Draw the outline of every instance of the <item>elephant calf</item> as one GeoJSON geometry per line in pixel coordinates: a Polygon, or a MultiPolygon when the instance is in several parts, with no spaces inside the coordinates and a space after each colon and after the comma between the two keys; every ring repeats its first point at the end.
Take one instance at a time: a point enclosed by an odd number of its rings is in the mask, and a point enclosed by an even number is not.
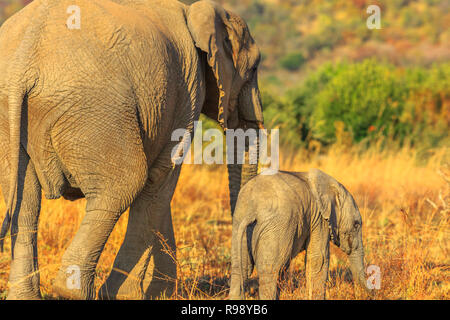
{"type": "Polygon", "coordinates": [[[363,260],[364,256],[362,237],[362,222],[360,213],[352,196],[338,181],[319,170],[313,169],[308,172],[279,172],[273,175],[260,175],[249,181],[241,190],[233,218],[232,243],[232,267],[230,299],[244,299],[244,283],[251,274],[255,265],[259,276],[259,294],[261,299],[278,299],[277,283],[280,272],[288,268],[290,260],[306,248],[306,280],[309,299],[324,299],[329,263],[329,244],[330,240],[348,254],[353,276],[360,284],[365,284],[365,276],[363,260]]]}

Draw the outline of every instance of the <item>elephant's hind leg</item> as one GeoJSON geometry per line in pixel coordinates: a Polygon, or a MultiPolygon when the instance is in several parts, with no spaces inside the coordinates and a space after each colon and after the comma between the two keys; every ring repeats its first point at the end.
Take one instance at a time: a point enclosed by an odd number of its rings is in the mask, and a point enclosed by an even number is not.
{"type": "MultiPolygon", "coordinates": [[[[37,245],[38,220],[40,211],[41,199],[41,187],[37,178],[34,166],[25,151],[21,148],[19,162],[19,186],[23,186],[18,188],[18,199],[20,204],[12,216],[11,227],[11,249],[12,259],[10,271],[8,299],[18,299],[22,300],[27,299],[40,299],[41,297],[39,284],[40,280],[38,266],[37,245]]],[[[8,191],[7,182],[2,180],[2,189],[6,200],[8,191]]],[[[2,162],[2,169],[5,168],[2,162]]],[[[8,169],[3,172],[8,172],[8,169]]]]}
{"type": "Polygon", "coordinates": [[[55,292],[63,297],[77,299],[94,299],[96,295],[94,283],[96,266],[102,251],[119,217],[135,200],[145,186],[148,176],[148,165],[134,108],[119,104],[113,109],[106,107],[114,105],[106,97],[102,104],[96,107],[86,104],[85,108],[92,113],[83,113],[82,116],[66,113],[53,128],[53,144],[58,155],[67,170],[77,180],[77,184],[87,200],[86,213],[80,227],[64,255],[54,285],[55,292]]]}
{"type": "Polygon", "coordinates": [[[174,259],[176,254],[175,241],[171,216],[170,204],[180,172],[180,167],[172,168],[153,167],[150,172],[150,178],[146,186],[131,207],[126,235],[123,243],[116,258],[110,275],[99,291],[99,298],[108,299],[139,299],[159,297],[163,294],[171,296],[176,279],[176,265],[174,259]],[[151,258],[153,256],[153,262],[150,266],[151,258]]]}
{"type": "Polygon", "coordinates": [[[295,230],[296,226],[287,219],[281,220],[277,221],[267,221],[265,226],[260,227],[256,223],[255,234],[257,242],[255,258],[256,267],[259,278],[259,297],[263,300],[271,300],[278,299],[280,292],[278,282],[280,275],[288,264],[291,254],[295,230]]]}
{"type": "Polygon", "coordinates": [[[141,219],[145,214],[149,214],[148,201],[146,201],[144,196],[146,187],[142,193],[131,206],[129,216],[127,230],[124,241],[116,257],[112,270],[106,281],[99,290],[99,299],[103,299],[107,300],[114,299],[142,300],[144,295],[142,287],[142,283],[147,265],[150,259],[151,242],[148,236],[148,231],[150,228],[150,222],[147,218],[141,219]]]}
{"type": "Polygon", "coordinates": [[[96,266],[101,253],[108,238],[120,216],[121,212],[102,209],[94,208],[87,211],[79,229],[63,257],[61,266],[56,277],[54,285],[54,291],[60,296],[72,299],[94,299],[96,295],[94,284],[96,266]]]}
{"type": "MultiPolygon", "coordinates": [[[[133,188],[121,192],[133,195],[130,200],[124,200],[119,197],[106,193],[98,194],[94,197],[90,196],[87,197],[86,213],[83,219],[80,227],[71,243],[67,249],[63,257],[61,266],[58,272],[54,285],[54,291],[62,297],[74,299],[95,299],[96,295],[94,283],[96,266],[102,251],[117,221],[121,215],[129,205],[128,201],[132,201],[136,197],[140,190],[133,188]]],[[[146,179],[146,175],[143,175],[142,179],[146,179]]],[[[132,186],[131,181],[128,185],[132,186]]]]}
{"type": "MultiPolygon", "coordinates": [[[[96,299],[96,293],[94,283],[97,263],[105,245],[116,223],[122,214],[136,198],[141,191],[147,179],[147,169],[143,152],[139,157],[140,161],[136,161],[134,157],[129,163],[123,162],[123,167],[130,171],[116,178],[109,178],[108,175],[103,175],[103,182],[99,187],[92,186],[88,189],[93,192],[86,193],[87,204],[86,212],[79,229],[65,253],[62,259],[62,263],[54,283],[54,291],[62,297],[74,299],[96,299]]],[[[105,166],[110,165],[106,162],[105,166]]]]}

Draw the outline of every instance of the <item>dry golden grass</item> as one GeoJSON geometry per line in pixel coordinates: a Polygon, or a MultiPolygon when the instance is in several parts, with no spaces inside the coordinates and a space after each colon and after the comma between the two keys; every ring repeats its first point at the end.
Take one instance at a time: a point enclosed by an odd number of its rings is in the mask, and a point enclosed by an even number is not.
{"type": "MultiPolygon", "coordinates": [[[[294,155],[285,153],[281,160],[281,170],[304,171],[314,167],[320,168],[343,183],[355,197],[363,218],[363,234],[366,254],[365,258],[366,264],[375,264],[381,268],[382,278],[381,289],[376,291],[372,298],[379,299],[450,299],[450,254],[449,250],[450,182],[445,180],[443,175],[450,176],[450,169],[445,167],[449,150],[439,150],[424,164],[418,164],[416,151],[405,148],[397,152],[357,152],[335,148],[326,155],[314,156],[301,151],[294,155]]],[[[231,219],[229,211],[226,166],[203,166],[185,165],[172,204],[173,217],[177,246],[177,263],[178,267],[177,292],[171,299],[221,299],[226,298],[230,271],[231,219]]],[[[51,282],[56,273],[63,253],[81,222],[85,201],[71,202],[60,200],[43,200],[38,238],[42,293],[48,298],[54,297],[51,282]]],[[[329,281],[327,287],[327,298],[332,299],[369,299],[366,294],[354,289],[350,281],[346,256],[337,248],[332,246],[329,281]]],[[[99,261],[96,283],[97,287],[105,280],[111,268],[115,256],[123,240],[128,214],[124,214],[115,228],[99,261]]],[[[288,278],[281,292],[281,299],[305,299],[304,253],[293,260],[288,278]]],[[[10,261],[10,241],[6,240],[6,252],[0,254],[0,298],[5,298],[10,261]]],[[[3,201],[0,205],[0,212],[5,212],[3,201]]],[[[252,286],[251,291],[254,297],[255,290],[252,286]]]]}

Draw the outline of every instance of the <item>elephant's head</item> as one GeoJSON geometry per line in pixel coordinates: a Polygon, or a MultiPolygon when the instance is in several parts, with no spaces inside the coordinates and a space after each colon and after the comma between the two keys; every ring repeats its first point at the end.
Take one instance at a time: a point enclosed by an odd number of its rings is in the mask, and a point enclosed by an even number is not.
{"type": "MultiPolygon", "coordinates": [[[[260,52],[250,33],[247,25],[243,19],[237,15],[224,9],[218,4],[211,1],[203,0],[191,5],[187,12],[187,23],[194,42],[205,62],[206,101],[201,112],[218,121],[224,129],[250,128],[257,129],[262,127],[263,121],[262,107],[257,77],[257,70],[261,57],[260,52]]],[[[258,163],[249,164],[247,161],[244,165],[234,164],[228,165],[229,175],[230,199],[231,208],[233,213],[240,187],[257,174],[258,163]]],[[[248,146],[245,147],[248,153],[248,146]]]]}
{"type": "Polygon", "coordinates": [[[330,234],[331,240],[347,254],[350,262],[350,266],[354,280],[366,289],[366,278],[364,266],[364,250],[362,238],[362,219],[358,208],[351,194],[347,191],[345,187],[333,178],[317,169],[313,169],[308,172],[308,177],[315,203],[317,203],[319,211],[323,219],[329,223],[330,234]]]}

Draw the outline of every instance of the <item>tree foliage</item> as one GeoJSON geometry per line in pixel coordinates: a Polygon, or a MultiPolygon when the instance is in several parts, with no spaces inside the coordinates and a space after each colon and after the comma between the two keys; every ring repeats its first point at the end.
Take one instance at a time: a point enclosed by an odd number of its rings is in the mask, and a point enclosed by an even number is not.
{"type": "Polygon", "coordinates": [[[371,59],[356,63],[325,64],[315,72],[310,74],[301,85],[282,96],[267,91],[263,93],[266,119],[273,126],[289,133],[281,134],[285,143],[306,144],[313,140],[326,145],[334,143],[345,135],[354,143],[370,143],[386,137],[401,144],[408,143],[425,147],[435,147],[439,145],[449,145],[450,119],[450,63],[436,64],[430,68],[416,67],[403,68],[371,59]]]}

